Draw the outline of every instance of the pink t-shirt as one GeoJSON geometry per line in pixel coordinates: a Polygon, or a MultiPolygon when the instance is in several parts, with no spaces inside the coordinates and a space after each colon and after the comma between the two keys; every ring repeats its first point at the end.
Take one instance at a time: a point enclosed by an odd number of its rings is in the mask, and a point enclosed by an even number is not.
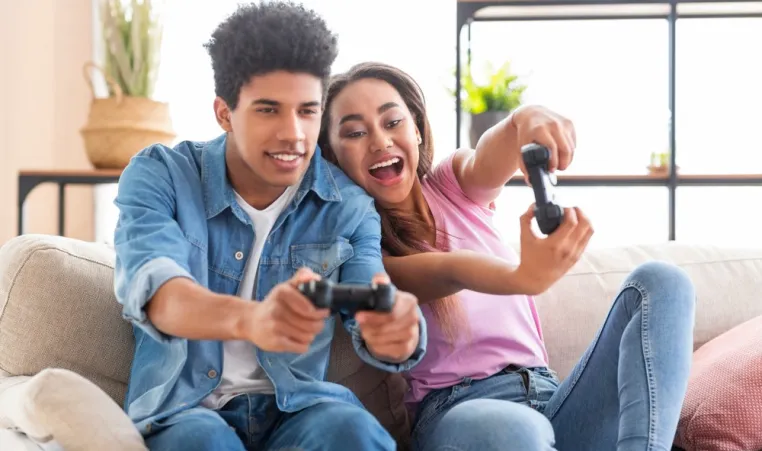
{"type": "MultiPolygon", "coordinates": [[[[435,322],[428,304],[421,307],[428,326],[428,343],[427,352],[422,361],[405,375],[411,387],[405,401],[411,404],[419,402],[429,391],[459,384],[465,377],[480,379],[488,377],[511,364],[528,367],[547,366],[547,353],[544,345],[539,317],[533,297],[524,295],[501,296],[484,294],[466,290],[457,294],[465,315],[466,327],[461,326],[458,340],[453,346],[435,322]]],[[[423,193],[434,216],[438,229],[446,233],[439,233],[447,239],[450,250],[466,249],[499,257],[513,263],[518,263],[518,255],[504,243],[492,222],[494,210],[476,204],[465,195],[455,177],[452,162],[453,154],[438,165],[422,182],[423,193]]]]}

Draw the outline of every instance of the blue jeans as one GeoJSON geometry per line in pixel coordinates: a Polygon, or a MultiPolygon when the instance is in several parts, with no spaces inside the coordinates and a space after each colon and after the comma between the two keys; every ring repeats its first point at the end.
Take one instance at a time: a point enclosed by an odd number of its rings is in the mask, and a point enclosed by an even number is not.
{"type": "Polygon", "coordinates": [[[323,451],[341,449],[384,451],[396,449],[395,441],[374,417],[367,410],[354,405],[338,402],[324,402],[294,413],[280,412],[275,404],[273,395],[240,395],[229,402],[219,411],[198,407],[177,414],[161,422],[145,440],[150,451],[189,451],[308,450],[323,451]]]}
{"type": "Polygon", "coordinates": [[[695,296],[692,282],[681,269],[665,263],[651,262],[640,266],[626,279],[601,329],[571,373],[562,383],[547,369],[510,367],[486,379],[476,381],[467,379],[455,386],[429,393],[420,404],[413,432],[413,444],[417,450],[562,450],[667,451],[671,450],[688,379],[692,354],[695,296]]]}

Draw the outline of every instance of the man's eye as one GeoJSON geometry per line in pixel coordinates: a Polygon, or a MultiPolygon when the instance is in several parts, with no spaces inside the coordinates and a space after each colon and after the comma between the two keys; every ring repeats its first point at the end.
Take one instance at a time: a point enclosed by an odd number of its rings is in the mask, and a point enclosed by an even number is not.
{"type": "Polygon", "coordinates": [[[267,113],[273,113],[275,112],[275,108],[269,107],[265,107],[257,109],[258,112],[267,113]]]}

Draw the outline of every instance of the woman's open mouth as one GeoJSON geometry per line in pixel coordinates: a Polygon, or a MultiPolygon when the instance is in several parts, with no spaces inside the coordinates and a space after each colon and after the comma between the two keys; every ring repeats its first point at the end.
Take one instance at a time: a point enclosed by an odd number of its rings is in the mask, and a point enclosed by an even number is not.
{"type": "Polygon", "coordinates": [[[369,168],[370,175],[379,182],[385,185],[393,184],[400,180],[405,161],[398,157],[393,157],[386,160],[376,163],[369,168]]]}

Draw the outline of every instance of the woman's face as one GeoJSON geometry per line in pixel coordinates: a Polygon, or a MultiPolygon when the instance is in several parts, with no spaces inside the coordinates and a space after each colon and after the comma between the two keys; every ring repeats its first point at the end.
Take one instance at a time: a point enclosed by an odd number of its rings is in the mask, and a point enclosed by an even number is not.
{"type": "Polygon", "coordinates": [[[330,122],[328,133],[330,144],[343,171],[356,183],[362,187],[383,207],[402,203],[410,194],[415,180],[419,157],[420,135],[411,113],[395,88],[387,82],[375,79],[364,79],[350,83],[335,97],[329,110],[330,122]]]}

